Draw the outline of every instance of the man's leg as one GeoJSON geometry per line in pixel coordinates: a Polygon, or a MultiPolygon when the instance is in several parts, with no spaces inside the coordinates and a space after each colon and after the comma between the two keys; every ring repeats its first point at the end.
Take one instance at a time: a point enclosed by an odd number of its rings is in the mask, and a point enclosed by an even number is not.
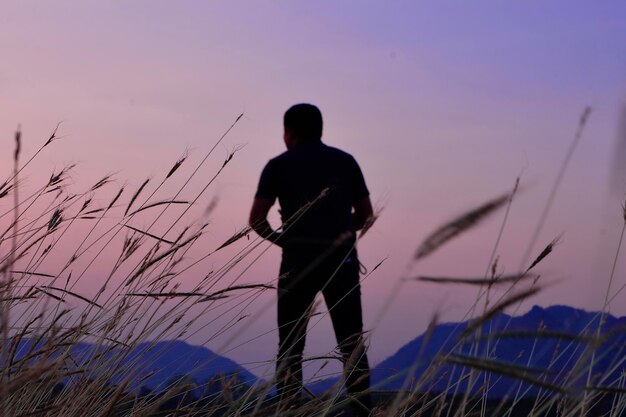
{"type": "Polygon", "coordinates": [[[306,329],[308,322],[310,309],[315,297],[315,292],[309,291],[303,286],[293,285],[289,278],[281,278],[279,282],[278,297],[278,309],[277,314],[279,334],[279,348],[276,369],[277,390],[281,402],[296,397],[300,394],[302,386],[302,357],[305,344],[306,329]]]}
{"type": "Polygon", "coordinates": [[[350,395],[355,396],[360,404],[356,404],[353,408],[360,415],[366,415],[371,406],[370,396],[368,392],[370,383],[369,366],[363,338],[363,330],[361,300],[358,266],[358,262],[355,258],[350,262],[343,265],[323,290],[325,301],[329,310],[338,345],[343,357],[347,389],[350,395]]]}

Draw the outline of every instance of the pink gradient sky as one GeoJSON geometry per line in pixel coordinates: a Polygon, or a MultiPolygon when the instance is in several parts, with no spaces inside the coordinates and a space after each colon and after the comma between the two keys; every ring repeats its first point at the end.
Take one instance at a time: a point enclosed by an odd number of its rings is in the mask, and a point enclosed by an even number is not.
{"type": "MultiPolygon", "coordinates": [[[[371,360],[375,364],[421,333],[436,310],[448,321],[461,318],[473,301],[476,290],[406,282],[385,309],[392,288],[407,272],[406,267],[419,242],[438,225],[461,212],[511,188],[519,173],[527,187],[514,204],[498,254],[504,271],[515,272],[585,105],[594,110],[534,253],[562,232],[562,243],[540,269],[545,280],[557,282],[518,310],[523,313],[531,304],[566,304],[589,309],[600,309],[622,220],[619,194],[611,194],[609,180],[620,110],[626,99],[626,4],[617,0],[584,4],[561,1],[512,5],[493,2],[332,2],[180,2],[12,1],[0,6],[0,141],[3,173],[10,169],[14,127],[21,122],[24,135],[24,155],[31,155],[60,120],[63,139],[45,151],[28,173],[28,186],[68,162],[79,162],[73,181],[78,188],[90,185],[106,173],[117,172],[118,183],[136,187],[149,175],[161,175],[187,147],[194,165],[241,112],[246,113],[189,193],[194,194],[231,148],[245,144],[226,171],[198,204],[199,214],[215,195],[221,202],[212,218],[210,235],[216,243],[244,225],[260,171],[268,159],[283,151],[281,123],[284,110],[296,101],[317,103],[325,117],[324,142],[351,152],[361,164],[373,198],[386,206],[381,218],[360,246],[362,262],[370,268],[386,256],[387,262],[363,284],[366,327],[371,328],[371,360]]],[[[473,276],[483,275],[503,213],[411,268],[411,274],[473,276]]],[[[268,360],[275,354],[276,334],[272,333],[230,351],[236,343],[212,341],[206,345],[244,363],[268,360]]],[[[238,337],[240,342],[273,329],[275,317],[270,293],[248,307],[249,313],[258,315],[257,323],[238,337]]],[[[308,354],[322,354],[334,348],[330,323],[326,318],[309,333],[308,354]]],[[[275,278],[280,253],[273,248],[243,279],[254,283],[275,278]]],[[[626,315],[626,291],[611,304],[612,313],[626,315]]],[[[618,263],[615,288],[625,285],[626,258],[618,263]]],[[[200,344],[210,336],[201,332],[189,340],[200,344]]],[[[271,370],[265,366],[251,370],[266,375],[271,370]]]]}

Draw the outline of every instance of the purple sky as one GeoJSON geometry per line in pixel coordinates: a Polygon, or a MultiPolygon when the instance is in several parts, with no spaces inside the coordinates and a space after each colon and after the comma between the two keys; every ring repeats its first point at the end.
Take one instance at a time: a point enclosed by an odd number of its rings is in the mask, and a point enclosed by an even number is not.
{"type": "MultiPolygon", "coordinates": [[[[24,155],[31,155],[60,120],[63,139],[45,151],[27,174],[26,188],[68,162],[79,162],[73,181],[77,190],[91,184],[106,173],[116,172],[117,183],[137,187],[145,177],[161,175],[187,147],[194,166],[241,111],[244,116],[187,194],[194,195],[234,146],[245,144],[216,184],[199,201],[197,211],[200,215],[214,195],[221,201],[211,220],[210,239],[217,243],[244,225],[260,171],[268,159],[283,151],[281,115],[292,104],[305,101],[317,104],[325,116],[324,142],[353,153],[363,169],[373,200],[386,206],[381,218],[359,247],[363,263],[370,268],[387,256],[389,260],[362,284],[366,325],[371,331],[371,359],[375,364],[423,331],[435,310],[447,321],[461,318],[473,301],[477,290],[406,282],[385,309],[391,290],[402,277],[418,275],[479,276],[484,273],[502,218],[501,213],[406,271],[418,243],[439,224],[511,188],[520,172],[526,187],[514,204],[498,253],[504,273],[516,271],[585,105],[594,109],[533,255],[561,232],[562,242],[540,269],[544,280],[555,283],[519,309],[520,314],[532,304],[566,304],[591,309],[601,307],[622,221],[619,205],[624,193],[611,192],[609,184],[621,109],[626,99],[626,3],[617,1],[587,3],[566,1],[510,3],[486,2],[332,2],[173,2],[152,0],[120,3],[88,1],[13,1],[0,5],[0,120],[3,173],[11,167],[12,133],[19,122],[24,131],[24,155]]],[[[257,316],[255,324],[240,334],[234,343],[225,337],[206,344],[244,363],[271,359],[276,349],[274,295],[268,293],[247,307],[247,313],[257,316]],[[270,333],[231,351],[230,347],[265,332],[270,333]]],[[[310,331],[307,353],[315,356],[333,349],[331,324],[326,317],[310,331]]],[[[280,252],[272,248],[242,279],[251,283],[275,278],[280,252]]],[[[626,290],[611,303],[612,313],[626,315],[626,290]]],[[[624,285],[625,260],[619,261],[614,290],[624,285]]],[[[213,329],[207,328],[190,339],[194,344],[206,341],[213,329]]],[[[78,288],[88,293],[93,284],[87,279],[78,288]]],[[[265,375],[272,370],[267,366],[251,370],[265,375]]],[[[98,266],[89,279],[98,280],[98,266]]]]}

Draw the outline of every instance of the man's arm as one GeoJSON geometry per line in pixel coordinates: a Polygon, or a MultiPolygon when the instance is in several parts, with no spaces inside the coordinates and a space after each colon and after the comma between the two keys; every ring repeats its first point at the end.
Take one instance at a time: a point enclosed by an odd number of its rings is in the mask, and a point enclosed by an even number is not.
{"type": "Polygon", "coordinates": [[[249,222],[250,227],[260,236],[265,239],[280,246],[277,242],[281,235],[281,233],[274,231],[266,218],[273,203],[272,201],[261,197],[255,197],[250,213],[249,222]]]}
{"type": "Polygon", "coordinates": [[[373,210],[371,202],[369,196],[368,196],[356,201],[353,205],[355,211],[352,213],[353,219],[353,225],[357,231],[362,229],[366,224],[373,216],[373,210]]]}

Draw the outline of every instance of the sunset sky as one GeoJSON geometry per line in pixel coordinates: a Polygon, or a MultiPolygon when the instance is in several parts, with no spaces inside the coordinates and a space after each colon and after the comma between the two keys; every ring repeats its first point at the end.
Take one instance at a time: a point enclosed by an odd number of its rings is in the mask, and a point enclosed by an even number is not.
{"type": "MultiPolygon", "coordinates": [[[[411,260],[419,243],[438,225],[512,188],[519,175],[523,186],[512,207],[498,250],[500,272],[516,272],[586,105],[593,110],[532,255],[538,254],[555,236],[563,237],[539,270],[547,288],[516,311],[520,315],[533,305],[565,304],[587,309],[601,309],[623,220],[621,206],[625,191],[609,186],[618,142],[618,126],[626,105],[626,3],[622,1],[584,2],[566,0],[545,2],[285,1],[135,1],[131,2],[15,0],[0,4],[0,165],[4,177],[12,170],[13,132],[20,123],[23,133],[23,159],[32,155],[59,121],[61,139],[45,150],[25,173],[24,188],[37,186],[55,169],[76,161],[71,186],[80,191],[113,172],[117,183],[104,191],[112,196],[123,183],[134,190],[149,176],[160,177],[185,150],[189,150],[188,175],[240,113],[244,115],[184,193],[186,198],[196,195],[231,150],[242,148],[193,209],[199,218],[215,196],[220,203],[211,215],[207,244],[217,244],[245,225],[261,169],[268,159],[283,151],[282,115],[289,106],[302,101],[317,104],[325,117],[323,141],[352,153],[360,163],[374,203],[385,207],[379,220],[359,245],[361,260],[369,269],[386,257],[384,264],[362,283],[366,327],[370,329],[371,363],[376,364],[423,331],[435,312],[445,321],[461,319],[474,301],[477,289],[407,281],[395,286],[405,278],[423,275],[478,277],[484,275],[505,212],[501,212],[417,264],[411,260]]],[[[256,321],[238,334],[207,342],[206,346],[245,364],[271,360],[276,350],[274,293],[266,293],[246,308],[256,321]]],[[[276,278],[280,252],[273,247],[241,278],[246,282],[263,282],[276,278]]],[[[310,331],[306,354],[322,355],[335,347],[329,318],[325,317],[310,331]]],[[[626,257],[624,253],[617,267],[612,293],[626,285],[626,257]]],[[[102,273],[97,265],[76,289],[89,294],[102,273]]],[[[625,290],[610,303],[611,313],[626,316],[625,290]]],[[[205,343],[213,331],[209,327],[188,339],[192,343],[205,343]]],[[[267,376],[271,368],[249,366],[254,373],[267,376]]],[[[201,267],[213,268],[213,259],[201,267]]]]}

